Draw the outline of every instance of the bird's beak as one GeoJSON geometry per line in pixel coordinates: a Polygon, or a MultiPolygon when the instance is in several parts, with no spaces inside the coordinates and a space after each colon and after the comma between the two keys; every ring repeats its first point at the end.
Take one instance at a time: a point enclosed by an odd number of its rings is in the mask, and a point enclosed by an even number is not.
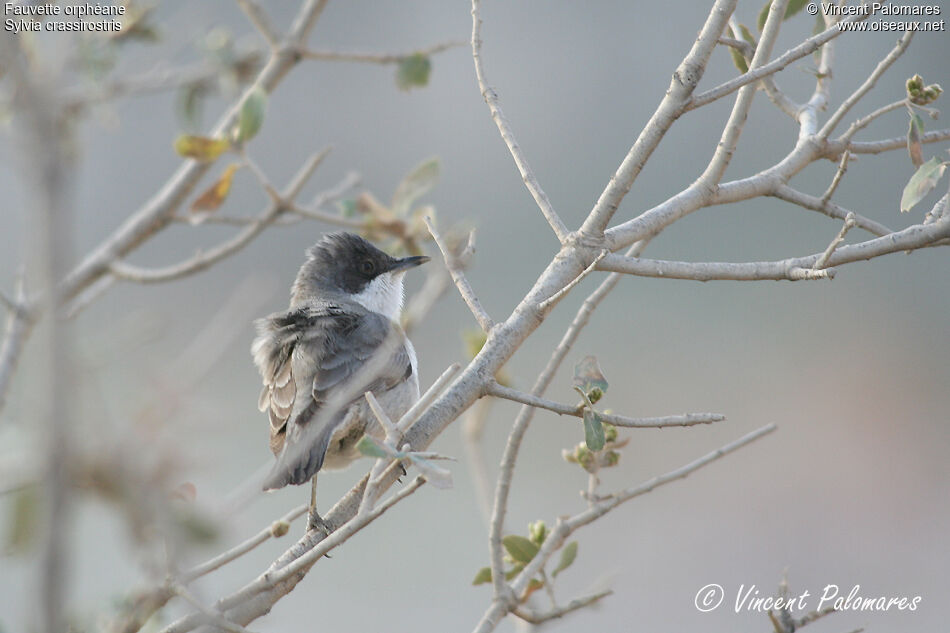
{"type": "Polygon", "coordinates": [[[411,256],[395,260],[390,270],[394,272],[413,268],[429,261],[431,259],[427,256],[411,256]]]}

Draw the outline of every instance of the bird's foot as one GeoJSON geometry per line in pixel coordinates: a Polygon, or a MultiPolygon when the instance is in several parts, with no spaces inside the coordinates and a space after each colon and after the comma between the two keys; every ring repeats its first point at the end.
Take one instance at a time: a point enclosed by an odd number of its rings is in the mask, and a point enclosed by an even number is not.
{"type": "Polygon", "coordinates": [[[308,531],[318,530],[329,536],[333,530],[329,523],[324,520],[316,511],[314,508],[309,512],[307,532],[308,531]]]}

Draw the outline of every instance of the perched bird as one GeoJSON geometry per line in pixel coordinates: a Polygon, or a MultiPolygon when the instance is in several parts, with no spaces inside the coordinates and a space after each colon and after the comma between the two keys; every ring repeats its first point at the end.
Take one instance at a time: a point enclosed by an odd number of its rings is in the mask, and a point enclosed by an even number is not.
{"type": "Polygon", "coordinates": [[[384,435],[363,394],[370,390],[391,419],[397,420],[419,397],[416,351],[398,323],[404,295],[403,282],[405,272],[429,260],[428,256],[392,257],[357,235],[346,233],[328,234],[310,249],[291,289],[290,309],[256,321],[257,336],[250,350],[264,381],[258,408],[269,415],[270,427],[270,448],[278,459],[263,484],[264,491],[312,481],[310,528],[329,529],[315,510],[316,478],[318,470],[343,468],[359,456],[356,445],[364,434],[379,437],[384,435]]]}

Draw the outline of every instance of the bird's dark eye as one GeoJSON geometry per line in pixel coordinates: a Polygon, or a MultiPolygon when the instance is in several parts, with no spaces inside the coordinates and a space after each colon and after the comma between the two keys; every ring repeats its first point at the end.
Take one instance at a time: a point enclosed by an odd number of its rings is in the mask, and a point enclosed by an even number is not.
{"type": "Polygon", "coordinates": [[[361,272],[366,275],[372,275],[375,271],[375,265],[373,261],[369,260],[365,260],[361,263],[360,268],[361,272]]]}

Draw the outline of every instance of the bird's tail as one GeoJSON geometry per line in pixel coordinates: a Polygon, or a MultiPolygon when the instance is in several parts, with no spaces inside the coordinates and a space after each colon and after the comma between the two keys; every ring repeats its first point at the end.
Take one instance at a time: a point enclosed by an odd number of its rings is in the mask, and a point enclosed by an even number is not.
{"type": "Polygon", "coordinates": [[[265,478],[262,486],[264,491],[282,488],[288,485],[300,485],[308,482],[322,467],[330,440],[340,420],[333,420],[328,424],[324,424],[318,429],[308,428],[293,442],[289,436],[285,442],[284,448],[270,472],[265,478]]]}

